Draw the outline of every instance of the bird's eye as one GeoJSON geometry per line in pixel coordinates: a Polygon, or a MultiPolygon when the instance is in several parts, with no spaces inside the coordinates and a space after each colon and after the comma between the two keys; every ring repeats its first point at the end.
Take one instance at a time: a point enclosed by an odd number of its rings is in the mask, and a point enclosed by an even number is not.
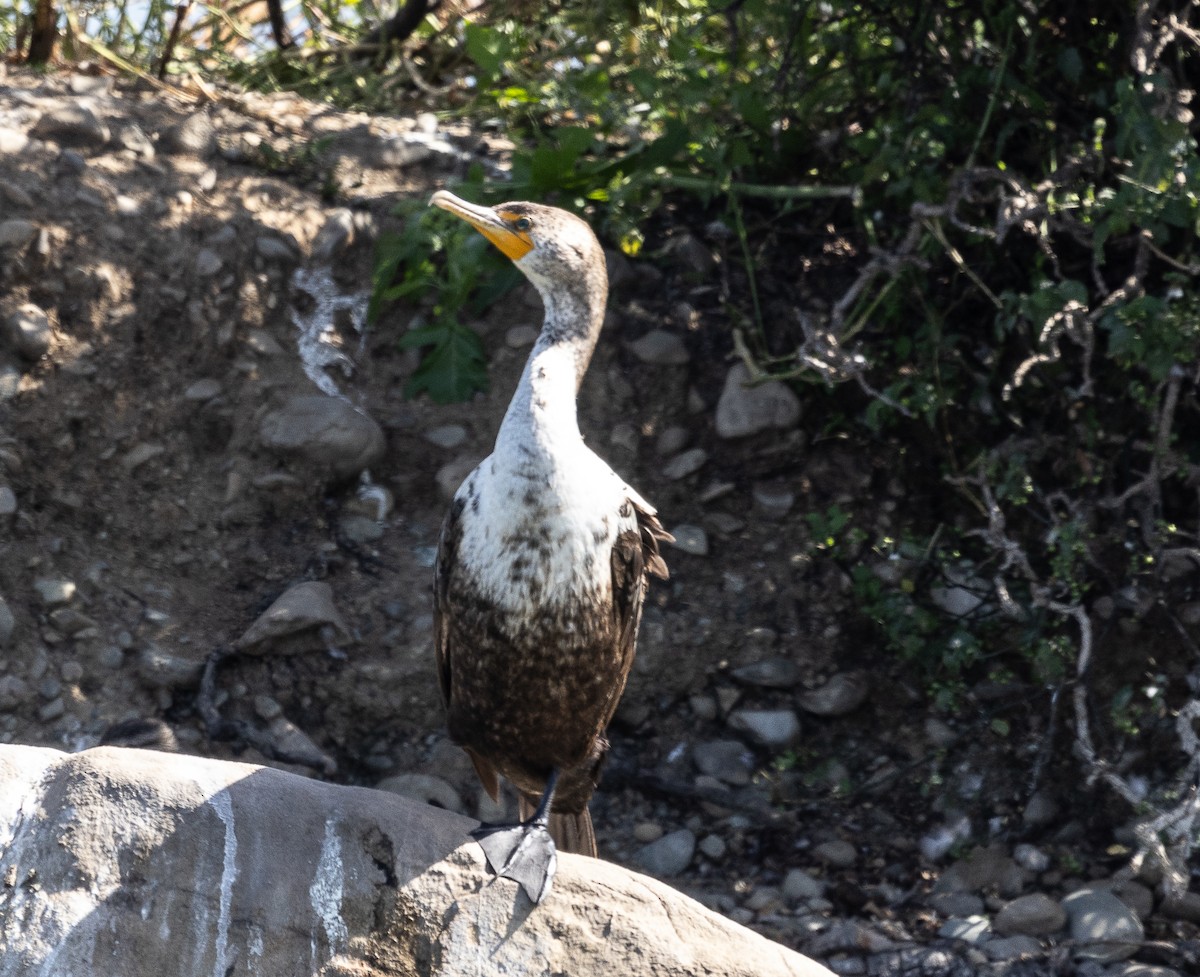
{"type": "Polygon", "coordinates": [[[523,216],[515,220],[513,224],[514,229],[520,232],[525,232],[531,229],[533,222],[529,217],[523,216]]]}

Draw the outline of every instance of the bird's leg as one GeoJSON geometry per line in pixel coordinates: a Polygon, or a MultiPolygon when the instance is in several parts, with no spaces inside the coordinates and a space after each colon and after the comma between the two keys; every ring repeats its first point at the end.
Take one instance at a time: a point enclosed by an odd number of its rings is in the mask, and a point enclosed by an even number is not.
{"type": "Polygon", "coordinates": [[[535,904],[540,903],[550,891],[557,864],[556,848],[547,827],[558,776],[558,770],[551,770],[544,792],[532,817],[515,825],[496,825],[482,824],[471,833],[484,852],[488,864],[497,876],[516,880],[535,904]]]}

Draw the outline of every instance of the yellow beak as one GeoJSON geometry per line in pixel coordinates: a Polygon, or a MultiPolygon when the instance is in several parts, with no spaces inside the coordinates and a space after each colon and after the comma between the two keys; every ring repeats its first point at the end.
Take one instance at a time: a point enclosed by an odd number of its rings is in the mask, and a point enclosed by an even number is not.
{"type": "Polygon", "coordinates": [[[493,209],[472,204],[444,190],[439,190],[431,197],[430,204],[445,210],[463,219],[472,225],[511,260],[518,261],[532,250],[534,245],[527,232],[516,231],[504,218],[501,213],[493,209]]]}

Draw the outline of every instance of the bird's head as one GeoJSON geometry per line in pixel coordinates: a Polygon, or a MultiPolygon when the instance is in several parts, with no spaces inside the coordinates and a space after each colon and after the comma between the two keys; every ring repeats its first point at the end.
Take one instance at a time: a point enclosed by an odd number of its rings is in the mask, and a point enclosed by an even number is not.
{"type": "Polygon", "coordinates": [[[471,224],[509,258],[543,294],[580,285],[607,287],[603,250],[589,226],[580,217],[561,209],[529,202],[510,202],[488,207],[472,204],[444,190],[439,190],[432,196],[430,203],[459,217],[471,224]]]}

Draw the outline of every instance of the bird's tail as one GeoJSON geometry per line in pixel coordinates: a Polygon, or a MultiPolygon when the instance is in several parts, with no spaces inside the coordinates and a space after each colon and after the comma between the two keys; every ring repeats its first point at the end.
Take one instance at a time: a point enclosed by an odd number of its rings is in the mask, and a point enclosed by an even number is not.
{"type": "MultiPolygon", "coordinates": [[[[585,855],[595,858],[599,857],[590,811],[585,807],[580,813],[556,812],[552,810],[547,827],[558,851],[585,855]]],[[[537,799],[531,799],[521,795],[519,799],[520,820],[524,821],[532,817],[537,807],[537,799]]]]}

